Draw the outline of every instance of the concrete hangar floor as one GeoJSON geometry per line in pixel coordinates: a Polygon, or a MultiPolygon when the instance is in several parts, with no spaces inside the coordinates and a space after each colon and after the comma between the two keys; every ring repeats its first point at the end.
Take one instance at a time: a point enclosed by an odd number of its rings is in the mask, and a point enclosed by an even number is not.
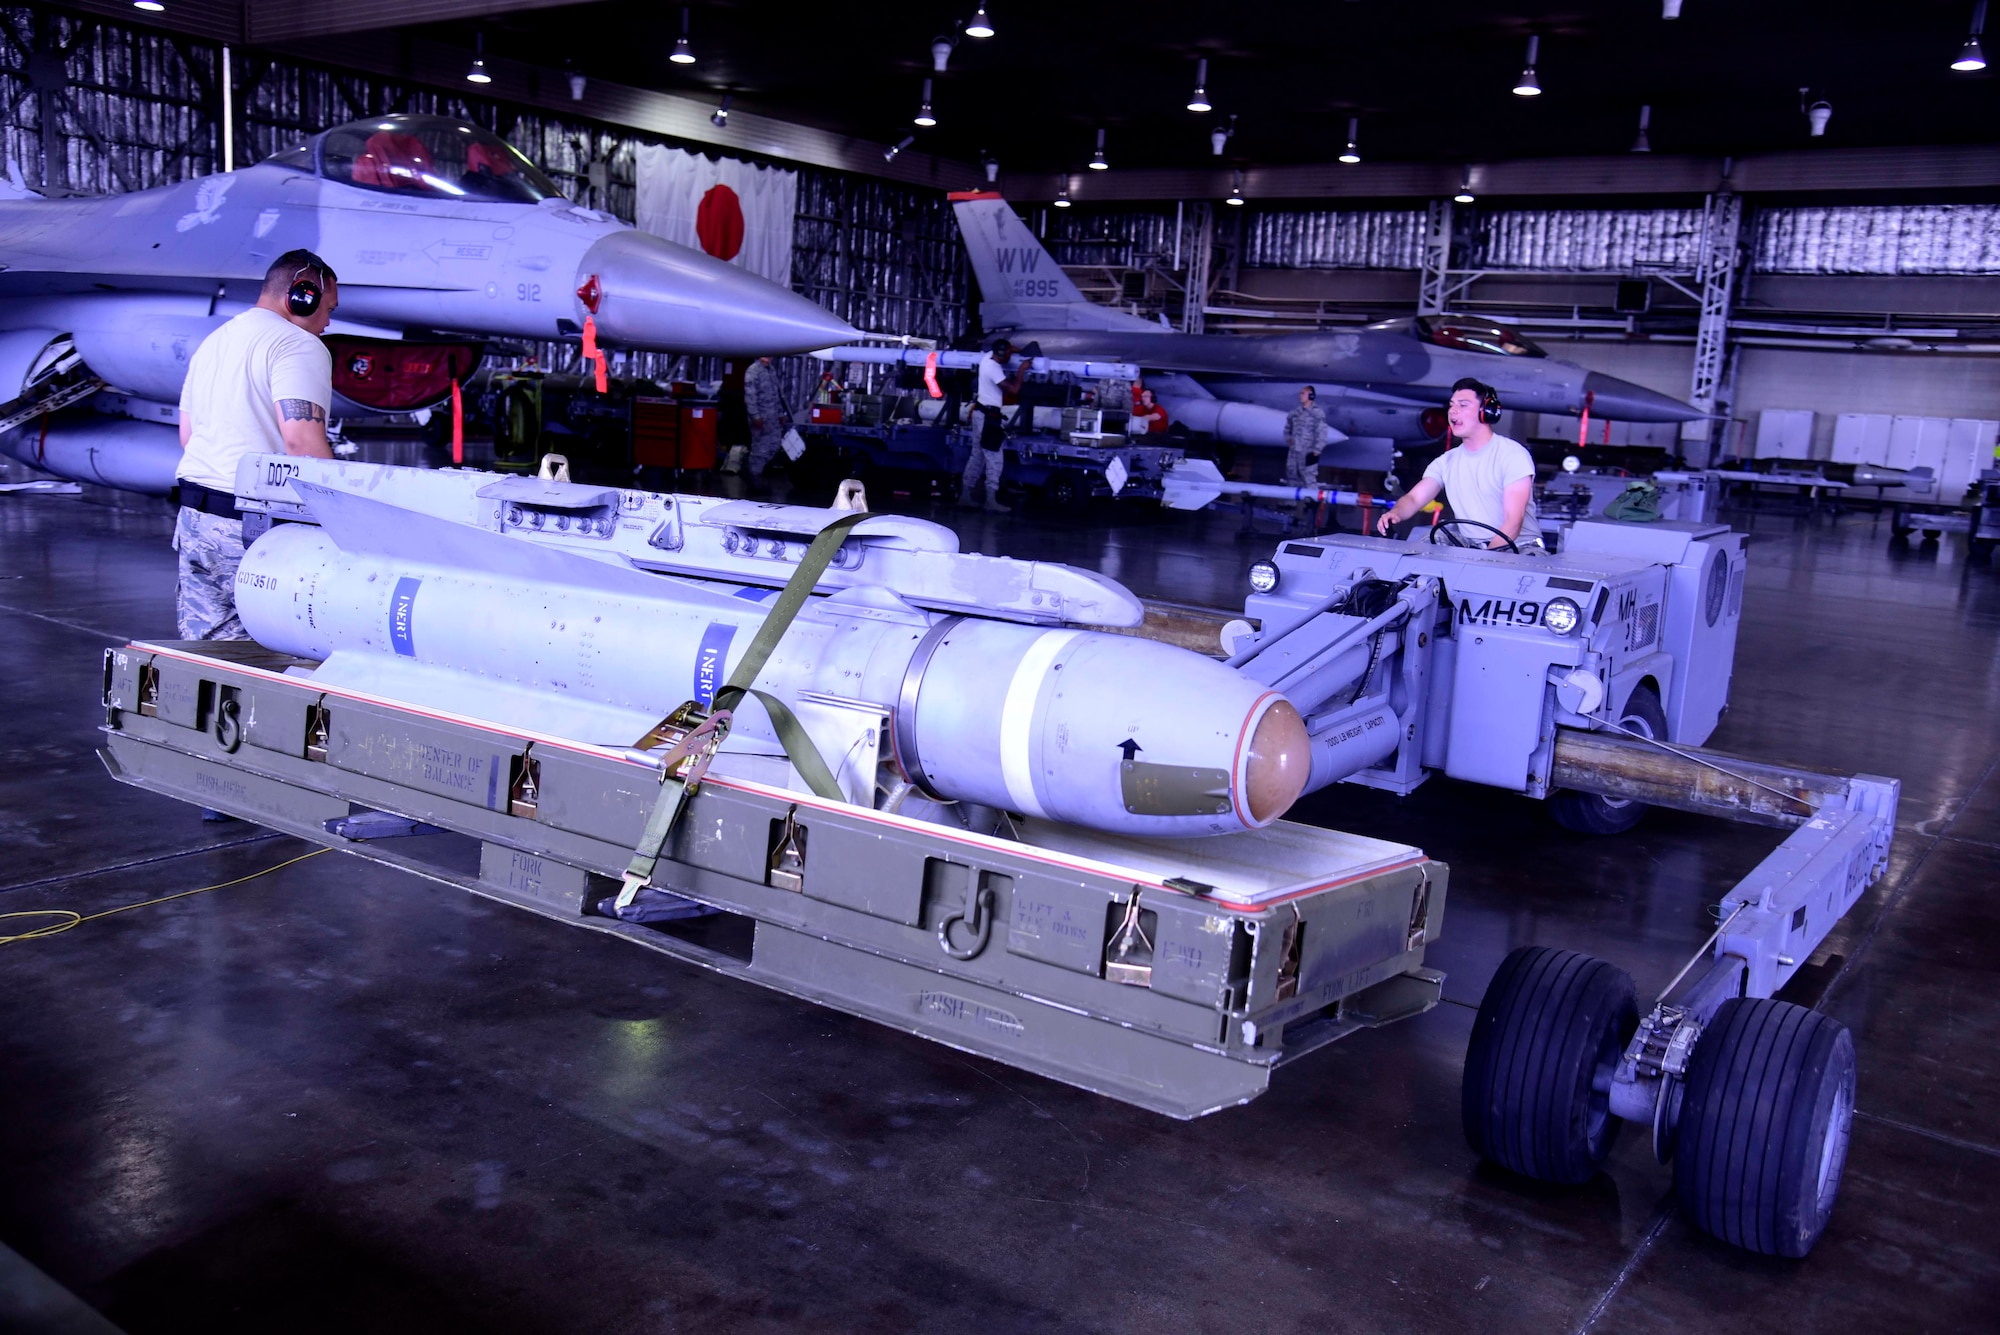
{"type": "MultiPolygon", "coordinates": [[[[1754,540],[1733,708],[1712,744],[1751,756],[1901,776],[1905,788],[1892,868],[1788,992],[1853,1027],[1862,1079],[1846,1184],[1827,1235],[1804,1263],[1754,1257],[1697,1234],[1674,1213],[1670,1175],[1629,1132],[1598,1179],[1578,1190],[1546,1189],[1480,1166],[1459,1132],[1459,1071],[1476,1002],[1509,949],[1537,942],[1591,951],[1630,969],[1650,997],[1708,934],[1712,901],[1777,843],[1777,833],[1660,811],[1622,838],[1577,837],[1519,798],[1438,780],[1405,801],[1342,786],[1308,799],[1292,816],[1418,844],[1453,867],[1445,936],[1428,961],[1447,972],[1446,1004],[1415,1021],[1357,1034],[1284,1071],[1252,1105],[1183,1125],[361,861],[325,855],[251,882],[0,948],[0,1239],[129,1331],[1214,1330],[1989,1329],[2000,1280],[2000,972],[1988,943],[2000,937],[2000,579],[1934,548],[1893,549],[1873,517],[1805,518],[1764,511],[1731,516],[1754,540]]],[[[169,516],[49,495],[0,503],[0,757],[0,910],[98,910],[263,871],[304,846],[111,782],[94,757],[100,650],[113,640],[173,633],[169,516]]],[[[1147,596],[1227,606],[1263,545],[1235,542],[1233,515],[1090,527],[939,511],[978,550],[1067,560],[1109,572],[1147,596]]]]}

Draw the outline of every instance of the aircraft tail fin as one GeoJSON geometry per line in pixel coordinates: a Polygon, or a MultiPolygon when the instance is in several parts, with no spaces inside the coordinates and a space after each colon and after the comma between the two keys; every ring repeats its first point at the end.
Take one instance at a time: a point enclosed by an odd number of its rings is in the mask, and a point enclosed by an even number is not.
{"type": "Polygon", "coordinates": [[[1090,302],[1000,194],[989,191],[967,191],[949,195],[980,288],[982,318],[987,327],[1027,327],[1166,332],[1158,324],[1090,302]]]}

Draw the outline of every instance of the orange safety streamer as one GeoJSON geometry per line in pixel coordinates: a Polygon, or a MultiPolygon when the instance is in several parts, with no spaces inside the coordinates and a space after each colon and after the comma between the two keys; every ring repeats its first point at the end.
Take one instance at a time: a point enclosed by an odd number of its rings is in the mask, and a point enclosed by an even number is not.
{"type": "Polygon", "coordinates": [[[454,465],[461,465],[464,461],[464,422],[462,392],[460,382],[454,377],[451,390],[452,413],[452,434],[451,439],[452,461],[454,465]]]}

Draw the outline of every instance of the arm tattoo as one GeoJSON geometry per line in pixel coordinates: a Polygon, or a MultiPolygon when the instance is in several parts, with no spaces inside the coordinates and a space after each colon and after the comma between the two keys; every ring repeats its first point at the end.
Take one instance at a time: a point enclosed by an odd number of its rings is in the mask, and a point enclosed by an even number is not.
{"type": "Polygon", "coordinates": [[[289,398],[277,401],[277,406],[281,419],[287,421],[297,420],[323,422],[327,419],[325,409],[308,399],[289,398]]]}

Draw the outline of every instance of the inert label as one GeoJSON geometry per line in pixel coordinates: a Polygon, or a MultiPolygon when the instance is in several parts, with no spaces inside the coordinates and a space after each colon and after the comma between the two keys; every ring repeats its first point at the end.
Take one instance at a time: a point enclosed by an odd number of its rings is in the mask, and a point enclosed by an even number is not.
{"type": "Polygon", "coordinates": [[[736,627],[725,623],[711,623],[705,631],[698,650],[694,671],[693,694],[703,708],[712,707],[716,690],[723,684],[723,674],[727,651],[731,643],[736,627]]]}
{"type": "Polygon", "coordinates": [[[414,577],[401,577],[398,581],[393,594],[390,612],[390,637],[393,650],[397,655],[415,657],[412,635],[413,603],[422,582],[414,577]]]}

